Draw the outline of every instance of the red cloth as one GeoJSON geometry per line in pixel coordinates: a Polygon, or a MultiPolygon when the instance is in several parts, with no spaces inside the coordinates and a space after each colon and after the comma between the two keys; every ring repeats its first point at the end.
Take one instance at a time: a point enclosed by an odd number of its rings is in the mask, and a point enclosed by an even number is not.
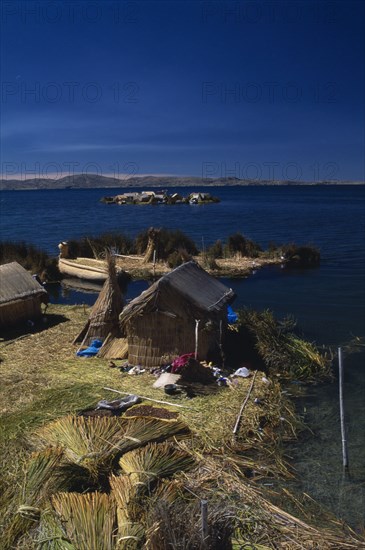
{"type": "Polygon", "coordinates": [[[172,367],[171,372],[175,374],[179,373],[182,367],[184,367],[188,362],[190,358],[195,358],[195,353],[189,353],[180,356],[175,359],[172,363],[172,367]]]}

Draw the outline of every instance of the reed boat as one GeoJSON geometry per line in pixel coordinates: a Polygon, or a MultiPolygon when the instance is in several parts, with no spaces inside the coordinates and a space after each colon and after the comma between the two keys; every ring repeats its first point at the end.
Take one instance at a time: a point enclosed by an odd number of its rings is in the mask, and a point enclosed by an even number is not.
{"type": "Polygon", "coordinates": [[[63,258],[59,258],[58,263],[59,271],[63,274],[69,277],[75,277],[77,278],[95,282],[103,282],[107,279],[108,275],[106,264],[102,260],[98,260],[87,258],[69,259],[63,258]]]}

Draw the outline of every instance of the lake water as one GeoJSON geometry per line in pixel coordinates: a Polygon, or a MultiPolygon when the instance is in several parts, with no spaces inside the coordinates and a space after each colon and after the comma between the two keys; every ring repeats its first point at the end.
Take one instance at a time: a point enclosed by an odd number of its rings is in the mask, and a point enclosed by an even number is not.
{"type": "MultiPolygon", "coordinates": [[[[238,231],[266,247],[270,241],[303,244],[312,243],[321,249],[321,268],[306,270],[283,270],[279,267],[267,268],[246,279],[223,280],[237,292],[236,306],[244,305],[258,309],[270,308],[279,318],[289,313],[296,318],[307,339],[336,348],[355,337],[365,337],[365,186],[334,186],[282,187],[254,186],[210,188],[210,192],[221,198],[221,203],[201,206],[128,206],[108,205],[98,202],[103,195],[119,193],[123,190],[62,190],[0,192],[0,220],[1,240],[23,240],[33,243],[55,255],[59,241],[110,231],[118,231],[133,236],[149,226],[162,226],[180,229],[193,238],[200,248],[238,231]]],[[[309,396],[298,401],[298,408],[312,427],[313,435],[305,434],[305,441],[290,446],[288,450],[302,479],[298,488],[310,494],[356,528],[365,523],[365,376],[364,351],[345,356],[345,395],[349,445],[350,479],[342,480],[337,384],[311,388],[309,396]]],[[[52,300],[65,303],[93,303],[97,295],[53,288],[52,300]]],[[[128,297],[136,296],[146,287],[146,283],[138,281],[129,286],[128,297]]],[[[179,192],[187,194],[193,190],[179,188],[179,192]]]]}

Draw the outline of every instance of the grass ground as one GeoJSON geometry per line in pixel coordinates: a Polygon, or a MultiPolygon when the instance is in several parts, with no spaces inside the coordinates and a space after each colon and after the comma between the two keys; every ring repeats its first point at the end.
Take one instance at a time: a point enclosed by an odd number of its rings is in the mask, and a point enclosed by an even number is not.
{"type": "MultiPolygon", "coordinates": [[[[11,507],[11,501],[22,486],[25,462],[30,453],[28,437],[40,425],[65,415],[96,404],[101,398],[112,399],[117,395],[102,389],[108,387],[124,392],[134,393],[155,399],[173,401],[187,408],[168,407],[177,411],[190,427],[193,433],[189,446],[199,456],[204,456],[206,476],[214,478],[217,465],[221,468],[220,483],[227,490],[231,483],[239,498],[251,499],[248,508],[261,498],[237,485],[238,477],[230,477],[230,468],[236,472],[248,472],[251,481],[267,475],[287,475],[288,471],[279,450],[281,441],[295,436],[298,425],[292,404],[283,396],[279,384],[272,381],[268,384],[263,380],[262,372],[257,374],[250,396],[244,411],[237,438],[233,440],[232,431],[241,405],[248,394],[252,379],[240,379],[234,388],[223,388],[208,395],[201,395],[189,400],[180,396],[167,398],[161,391],[152,388],[154,377],[148,374],[132,376],[108,367],[108,360],[94,358],[86,359],[76,357],[72,340],[86,321],[89,310],[81,306],[71,306],[50,305],[43,323],[31,334],[9,333],[0,341],[0,364],[2,383],[0,387],[1,419],[0,442],[0,465],[2,476],[0,491],[0,515],[6,525],[11,507]]],[[[276,541],[274,545],[265,548],[320,548],[320,546],[279,545],[276,541]]],[[[271,524],[269,504],[263,514],[265,526],[271,524]]],[[[342,548],[363,547],[345,543],[342,548]]],[[[290,524],[290,516],[284,516],[284,523],[290,524]]],[[[295,529],[304,529],[300,524],[295,524],[295,529]]],[[[24,550],[33,546],[18,546],[24,550]]],[[[262,499],[262,511],[266,505],[262,499]]],[[[309,534],[309,540],[316,536],[309,534]]]]}
{"type": "MultiPolygon", "coordinates": [[[[15,448],[20,451],[23,447],[23,440],[30,431],[45,422],[90,406],[103,398],[111,399],[116,398],[116,394],[103,390],[103,386],[122,391],[140,394],[151,398],[164,400],[166,396],[159,390],[151,388],[155,378],[151,375],[130,376],[108,366],[108,361],[96,358],[88,359],[76,357],[76,348],[71,342],[87,318],[89,309],[82,306],[68,306],[52,305],[48,308],[46,320],[40,330],[23,337],[10,332],[0,344],[2,382],[0,390],[1,416],[0,449],[3,471],[7,471],[10,464],[15,462],[10,460],[15,448]]],[[[218,393],[201,396],[188,400],[178,397],[166,398],[184,406],[188,409],[175,408],[193,429],[197,430],[204,439],[215,447],[229,443],[237,414],[250,384],[248,379],[242,379],[234,390],[223,388],[218,393]]],[[[276,387],[276,398],[271,397],[264,407],[254,406],[251,402],[246,409],[247,419],[242,422],[240,436],[245,437],[251,431],[256,438],[256,429],[265,413],[264,409],[269,408],[271,417],[280,423],[284,408],[287,407],[288,427],[295,423],[293,413],[287,402],[280,404],[280,395],[276,387]]],[[[258,375],[253,395],[263,400],[267,388],[258,375]]]]}

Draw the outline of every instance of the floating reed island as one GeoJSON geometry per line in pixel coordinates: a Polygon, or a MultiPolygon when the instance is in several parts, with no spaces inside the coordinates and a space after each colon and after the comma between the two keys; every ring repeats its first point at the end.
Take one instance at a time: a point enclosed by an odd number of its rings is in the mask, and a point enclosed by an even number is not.
{"type": "Polygon", "coordinates": [[[320,253],[313,245],[299,246],[292,243],[280,245],[271,242],[266,251],[257,243],[238,232],[229,236],[225,242],[219,240],[200,251],[192,239],[179,230],[152,228],[143,231],[133,240],[121,234],[110,233],[95,237],[85,237],[79,240],[72,240],[60,244],[59,270],[66,276],[72,276],[92,280],[105,280],[107,276],[105,260],[105,249],[109,250],[115,255],[117,268],[135,279],[149,279],[161,276],[167,273],[173,268],[192,259],[213,275],[218,276],[242,277],[248,275],[260,267],[279,263],[284,267],[317,267],[320,262],[320,253]]]}
{"type": "MultiPolygon", "coordinates": [[[[91,328],[96,329],[100,319],[93,308],[59,306],[51,304],[42,330],[20,340],[13,340],[10,332],[0,347],[2,362],[0,456],[3,480],[0,500],[2,549],[97,550],[187,550],[252,548],[257,550],[298,549],[343,550],[365,548],[364,539],[323,509],[308,496],[277,490],[273,494],[264,483],[294,475],[283,454],[282,442],[295,439],[303,427],[284,389],[283,378],[317,382],[328,376],[330,361],[316,347],[294,338],[292,324],[277,323],[270,314],[239,313],[238,323],[225,343],[226,369],[233,369],[245,360],[250,361],[249,376],[232,378],[231,385],[195,384],[195,397],[187,399],[185,392],[167,397],[156,385],[156,377],[150,368],[137,375],[104,358],[81,359],[74,354],[79,344],[70,343],[76,336],[91,328]],[[116,392],[136,395],[142,403],[131,404],[128,413],[102,415],[101,403],[114,398],[116,392]],[[99,415],[87,416],[91,408],[99,415]],[[283,498],[278,506],[278,494],[283,498]]],[[[107,285],[101,305],[107,306],[110,289],[107,285]]],[[[209,365],[198,361],[199,368],[211,372],[209,365]]],[[[187,378],[189,365],[181,376],[187,378]]]]}
{"type": "Polygon", "coordinates": [[[194,192],[185,197],[178,193],[169,194],[167,191],[161,191],[157,192],[153,191],[143,191],[141,192],[129,192],[113,196],[105,196],[100,199],[100,201],[106,204],[113,204],[124,205],[128,204],[139,205],[159,205],[163,204],[168,205],[175,205],[182,204],[199,205],[215,203],[219,203],[220,199],[206,192],[194,192]]]}
{"type": "Polygon", "coordinates": [[[161,276],[171,269],[187,261],[193,259],[214,276],[231,276],[244,277],[263,266],[280,263],[284,268],[299,267],[317,267],[320,263],[320,254],[318,249],[312,245],[299,246],[292,243],[284,244],[270,243],[265,251],[258,243],[238,232],[228,236],[225,241],[219,240],[210,245],[199,248],[191,238],[179,230],[160,228],[149,228],[141,232],[134,238],[118,232],[110,232],[95,236],[85,236],[77,240],[73,239],[59,244],[60,252],[59,257],[53,257],[33,244],[22,242],[0,241],[0,265],[16,262],[33,274],[37,274],[41,282],[57,282],[68,276],[96,282],[103,282],[107,276],[104,252],[109,251],[115,255],[121,280],[127,283],[128,278],[141,279],[149,279],[161,276]]]}

